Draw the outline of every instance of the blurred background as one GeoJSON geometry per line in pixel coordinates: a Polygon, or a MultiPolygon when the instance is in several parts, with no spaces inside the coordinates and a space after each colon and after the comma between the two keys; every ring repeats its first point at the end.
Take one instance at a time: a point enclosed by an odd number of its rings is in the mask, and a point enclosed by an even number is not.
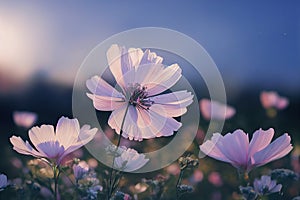
{"type": "MultiPolygon", "coordinates": [[[[72,89],[77,70],[88,53],[98,44],[112,35],[129,29],[143,27],[162,27],[172,29],[184,33],[202,45],[210,55],[219,69],[224,80],[229,104],[236,108],[237,114],[231,119],[225,123],[224,133],[240,128],[250,133],[259,128],[274,127],[279,136],[285,131],[291,134],[294,146],[300,143],[300,1],[256,1],[246,2],[228,1],[220,3],[205,1],[182,1],[178,2],[170,1],[112,1],[108,2],[90,1],[66,1],[62,4],[54,1],[13,1],[0,1],[0,144],[0,151],[5,153],[0,164],[0,172],[4,172],[11,177],[19,175],[11,167],[10,157],[15,156],[8,139],[14,134],[26,137],[27,129],[17,128],[13,122],[12,115],[13,111],[20,110],[32,111],[38,114],[37,124],[55,124],[61,115],[72,117],[72,89]],[[259,101],[259,95],[262,90],[274,90],[289,99],[290,103],[287,109],[279,112],[276,118],[269,119],[259,101]]],[[[229,193],[236,189],[229,187],[223,187],[223,193],[229,193]]],[[[281,166],[291,167],[288,159],[281,166]]],[[[205,91],[199,98],[209,97],[205,91]]],[[[221,168],[216,165],[216,171],[221,168]]],[[[207,126],[204,122],[202,129],[207,126]]]]}

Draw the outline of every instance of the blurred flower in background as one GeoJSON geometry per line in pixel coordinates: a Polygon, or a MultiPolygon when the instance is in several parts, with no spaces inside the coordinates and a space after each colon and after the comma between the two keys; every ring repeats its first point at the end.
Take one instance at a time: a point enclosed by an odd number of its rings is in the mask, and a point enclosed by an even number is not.
{"type": "Polygon", "coordinates": [[[262,91],[260,95],[260,99],[263,107],[266,109],[271,108],[275,108],[280,110],[286,108],[288,106],[289,102],[287,98],[279,96],[277,92],[271,91],[262,91]]]}
{"type": "Polygon", "coordinates": [[[203,116],[206,120],[223,120],[228,119],[234,116],[236,112],[234,108],[230,106],[214,101],[207,99],[203,99],[199,101],[200,106],[200,110],[203,116]]]}
{"type": "Polygon", "coordinates": [[[7,176],[4,174],[0,174],[0,191],[4,189],[8,184],[7,180],[7,176]]]}
{"type": "Polygon", "coordinates": [[[289,100],[285,97],[283,97],[279,96],[277,92],[273,91],[262,91],[260,95],[260,100],[262,105],[266,110],[268,116],[272,118],[276,116],[277,114],[277,110],[282,110],[286,108],[289,104],[289,100]]]}
{"type": "Polygon", "coordinates": [[[194,170],[194,171],[192,175],[189,179],[189,182],[192,184],[196,184],[202,181],[204,177],[204,176],[203,172],[199,169],[198,169],[194,170]]]}
{"type": "Polygon", "coordinates": [[[82,178],[89,170],[89,166],[85,161],[81,161],[77,164],[74,164],[73,167],[73,172],[76,180],[82,179],[82,178]]]}
{"type": "Polygon", "coordinates": [[[180,167],[178,163],[177,162],[172,164],[168,166],[167,166],[166,170],[168,174],[173,174],[171,175],[177,176],[180,172],[180,167]]]}
{"type": "Polygon", "coordinates": [[[219,187],[223,185],[223,183],[220,173],[213,171],[215,172],[211,172],[208,177],[208,181],[212,184],[217,187],[219,187]]]}
{"type": "Polygon", "coordinates": [[[32,127],[36,122],[38,117],[36,113],[32,112],[24,111],[17,111],[13,112],[13,119],[16,125],[21,127],[28,128],[32,127]]]}

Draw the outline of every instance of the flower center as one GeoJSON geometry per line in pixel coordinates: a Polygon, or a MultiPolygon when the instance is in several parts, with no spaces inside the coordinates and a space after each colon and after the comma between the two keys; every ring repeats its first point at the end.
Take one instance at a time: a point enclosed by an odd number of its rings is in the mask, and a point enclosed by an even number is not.
{"type": "Polygon", "coordinates": [[[154,101],[152,101],[148,96],[147,98],[148,93],[146,91],[147,88],[144,86],[139,85],[141,84],[136,83],[134,84],[129,84],[129,87],[128,85],[127,90],[129,94],[129,104],[130,104],[137,107],[141,108],[146,109],[146,110],[150,108],[153,103],[154,105],[154,101]]]}

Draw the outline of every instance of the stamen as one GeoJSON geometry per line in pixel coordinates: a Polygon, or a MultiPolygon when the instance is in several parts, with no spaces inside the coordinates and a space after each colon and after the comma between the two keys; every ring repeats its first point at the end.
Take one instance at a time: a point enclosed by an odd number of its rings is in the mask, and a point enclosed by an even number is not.
{"type": "Polygon", "coordinates": [[[128,95],[127,95],[129,98],[129,103],[134,106],[136,106],[143,109],[149,109],[150,106],[154,104],[154,100],[153,102],[149,97],[147,97],[148,94],[146,90],[148,88],[137,83],[134,84],[130,84],[127,88],[128,95]]]}

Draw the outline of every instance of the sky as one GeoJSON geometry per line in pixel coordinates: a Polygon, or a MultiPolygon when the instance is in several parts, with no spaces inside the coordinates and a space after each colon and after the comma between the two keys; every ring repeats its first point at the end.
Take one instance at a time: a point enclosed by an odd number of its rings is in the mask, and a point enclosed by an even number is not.
{"type": "Polygon", "coordinates": [[[53,81],[68,85],[72,85],[77,71],[84,59],[94,47],[114,34],[134,28],[147,27],[160,27],[172,29],[188,35],[202,45],[215,62],[223,77],[227,88],[240,89],[244,87],[259,87],[269,89],[279,88],[291,92],[300,91],[300,1],[254,1],[248,2],[224,1],[220,3],[209,1],[113,1],[64,1],[63,4],[57,1],[13,1],[0,1],[0,80],[0,84],[22,83],[30,81],[34,77],[42,75],[53,81]]]}

